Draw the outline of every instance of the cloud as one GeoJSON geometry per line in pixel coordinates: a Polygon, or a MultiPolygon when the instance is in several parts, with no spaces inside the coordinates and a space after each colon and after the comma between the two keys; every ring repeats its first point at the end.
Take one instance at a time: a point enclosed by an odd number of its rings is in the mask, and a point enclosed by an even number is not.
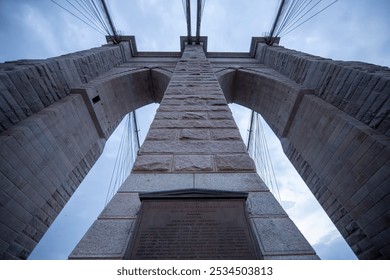
{"type": "Polygon", "coordinates": [[[321,259],[334,260],[353,260],[357,259],[355,255],[346,242],[341,238],[334,238],[337,234],[330,232],[329,234],[322,237],[317,243],[313,244],[313,247],[319,256],[325,256],[321,259]]]}
{"type": "Polygon", "coordinates": [[[293,208],[296,204],[296,202],[292,201],[290,201],[282,200],[281,203],[282,206],[286,211],[293,208]]]}
{"type": "Polygon", "coordinates": [[[390,20],[386,13],[390,8],[390,1],[383,1],[346,0],[339,1],[329,8],[294,31],[282,38],[281,42],[284,46],[324,57],[340,60],[344,60],[361,61],[383,65],[390,65],[390,53],[383,50],[388,46],[389,42],[390,20]]]}
{"type": "Polygon", "coordinates": [[[161,1],[151,0],[143,1],[112,1],[110,6],[113,16],[115,16],[118,29],[122,30],[127,35],[135,35],[137,42],[137,49],[144,51],[179,50],[179,35],[186,35],[185,20],[181,1],[171,0],[165,0],[163,5],[157,3],[161,1]]]}

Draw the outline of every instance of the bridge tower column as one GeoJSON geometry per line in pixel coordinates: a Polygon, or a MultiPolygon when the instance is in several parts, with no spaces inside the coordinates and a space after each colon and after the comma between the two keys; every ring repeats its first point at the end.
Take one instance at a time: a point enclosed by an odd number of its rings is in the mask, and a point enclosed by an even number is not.
{"type": "Polygon", "coordinates": [[[176,258],[252,258],[275,259],[318,259],[316,253],[287,215],[258,175],[252,159],[248,155],[223,93],[201,45],[187,45],[175,69],[147,136],[134,165],[131,173],[119,190],[70,255],[71,259],[176,258]],[[209,233],[207,239],[224,231],[224,241],[214,248],[215,240],[206,247],[200,243],[205,241],[205,230],[209,233]],[[181,238],[187,234],[195,239],[186,243],[181,238]],[[186,224],[185,219],[190,215],[193,219],[190,224],[186,224]],[[182,228],[189,225],[195,227],[188,232],[182,228]],[[245,203],[242,208],[237,204],[235,198],[245,203]],[[164,237],[163,233],[168,231],[172,234],[164,237]],[[232,238],[228,237],[232,232],[236,232],[232,238]],[[175,234],[176,240],[168,238],[175,234]],[[144,250],[147,244],[151,249],[144,250]],[[147,243],[152,238],[153,244],[147,243]],[[167,201],[172,204],[162,204],[167,201]],[[245,247],[250,243],[251,248],[245,247]],[[197,232],[196,236],[190,232],[197,232]]]}

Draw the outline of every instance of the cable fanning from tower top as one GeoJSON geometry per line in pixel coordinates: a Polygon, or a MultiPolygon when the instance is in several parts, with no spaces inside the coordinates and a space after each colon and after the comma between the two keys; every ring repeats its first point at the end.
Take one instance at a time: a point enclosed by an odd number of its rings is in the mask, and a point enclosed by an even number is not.
{"type": "Polygon", "coordinates": [[[55,4],[93,29],[101,34],[109,37],[113,43],[119,43],[119,36],[108,8],[107,4],[105,0],[66,0],[61,2],[61,4],[55,0],[50,0],[55,4]]]}
{"type": "Polygon", "coordinates": [[[267,44],[272,45],[277,37],[279,38],[288,34],[297,28],[322,12],[337,2],[339,0],[333,0],[330,4],[329,1],[317,0],[318,1],[310,0],[280,0],[277,12],[274,20],[267,40],[267,44]]]}

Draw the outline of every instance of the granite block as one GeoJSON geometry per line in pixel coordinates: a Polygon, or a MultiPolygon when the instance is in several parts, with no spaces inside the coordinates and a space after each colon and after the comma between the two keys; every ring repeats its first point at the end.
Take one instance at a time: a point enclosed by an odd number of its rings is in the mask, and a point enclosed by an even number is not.
{"type": "Polygon", "coordinates": [[[195,188],[206,189],[212,189],[219,190],[248,192],[253,191],[269,191],[268,189],[257,173],[208,173],[206,174],[195,174],[195,188]]]}
{"type": "Polygon", "coordinates": [[[194,188],[193,178],[194,174],[139,174],[133,173],[127,178],[120,188],[118,192],[148,192],[169,190],[188,189],[194,188]]]}

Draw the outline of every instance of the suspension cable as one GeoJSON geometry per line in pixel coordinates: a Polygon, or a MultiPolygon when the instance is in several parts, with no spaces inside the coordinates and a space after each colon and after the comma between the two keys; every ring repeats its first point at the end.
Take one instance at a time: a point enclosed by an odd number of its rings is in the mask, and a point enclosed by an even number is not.
{"type": "Polygon", "coordinates": [[[75,14],[63,6],[58,3],[54,0],[50,0],[54,3],[63,9],[67,12],[75,17],[89,26],[95,30],[103,35],[105,35],[104,32],[103,32],[99,30],[98,29],[87,22],[82,18],[79,16],[75,14]]]}
{"type": "Polygon", "coordinates": [[[106,196],[105,203],[105,207],[111,199],[115,194],[128,176],[135,161],[139,148],[139,140],[138,131],[139,133],[137,122],[135,118],[135,111],[130,113],[124,118],[123,123],[123,130],[114,165],[109,185],[106,196]]]}
{"type": "Polygon", "coordinates": [[[322,12],[327,9],[339,0],[335,0],[329,4],[324,7],[322,6],[323,0],[319,0],[315,1],[311,0],[281,0],[279,6],[278,10],[269,33],[267,40],[266,39],[267,44],[272,45],[275,41],[278,36],[279,38],[288,34],[297,28],[322,12]]]}
{"type": "Polygon", "coordinates": [[[191,15],[190,0],[186,0],[186,14],[187,30],[187,38],[188,44],[191,44],[191,15]]]}
{"type": "Polygon", "coordinates": [[[254,159],[257,171],[259,175],[263,180],[280,204],[281,202],[281,198],[278,184],[272,162],[267,141],[262,123],[262,119],[260,115],[252,110],[250,126],[248,131],[247,148],[249,155],[254,159]]]}
{"type": "Polygon", "coordinates": [[[196,44],[200,44],[200,37],[201,21],[203,14],[205,2],[205,0],[197,0],[197,17],[196,34],[196,44]]]}
{"type": "Polygon", "coordinates": [[[105,0],[68,0],[60,4],[55,0],[50,0],[55,4],[93,29],[101,34],[105,35],[110,37],[113,43],[119,43],[119,38],[118,33],[115,27],[113,19],[109,11],[107,4],[105,0]]]}

